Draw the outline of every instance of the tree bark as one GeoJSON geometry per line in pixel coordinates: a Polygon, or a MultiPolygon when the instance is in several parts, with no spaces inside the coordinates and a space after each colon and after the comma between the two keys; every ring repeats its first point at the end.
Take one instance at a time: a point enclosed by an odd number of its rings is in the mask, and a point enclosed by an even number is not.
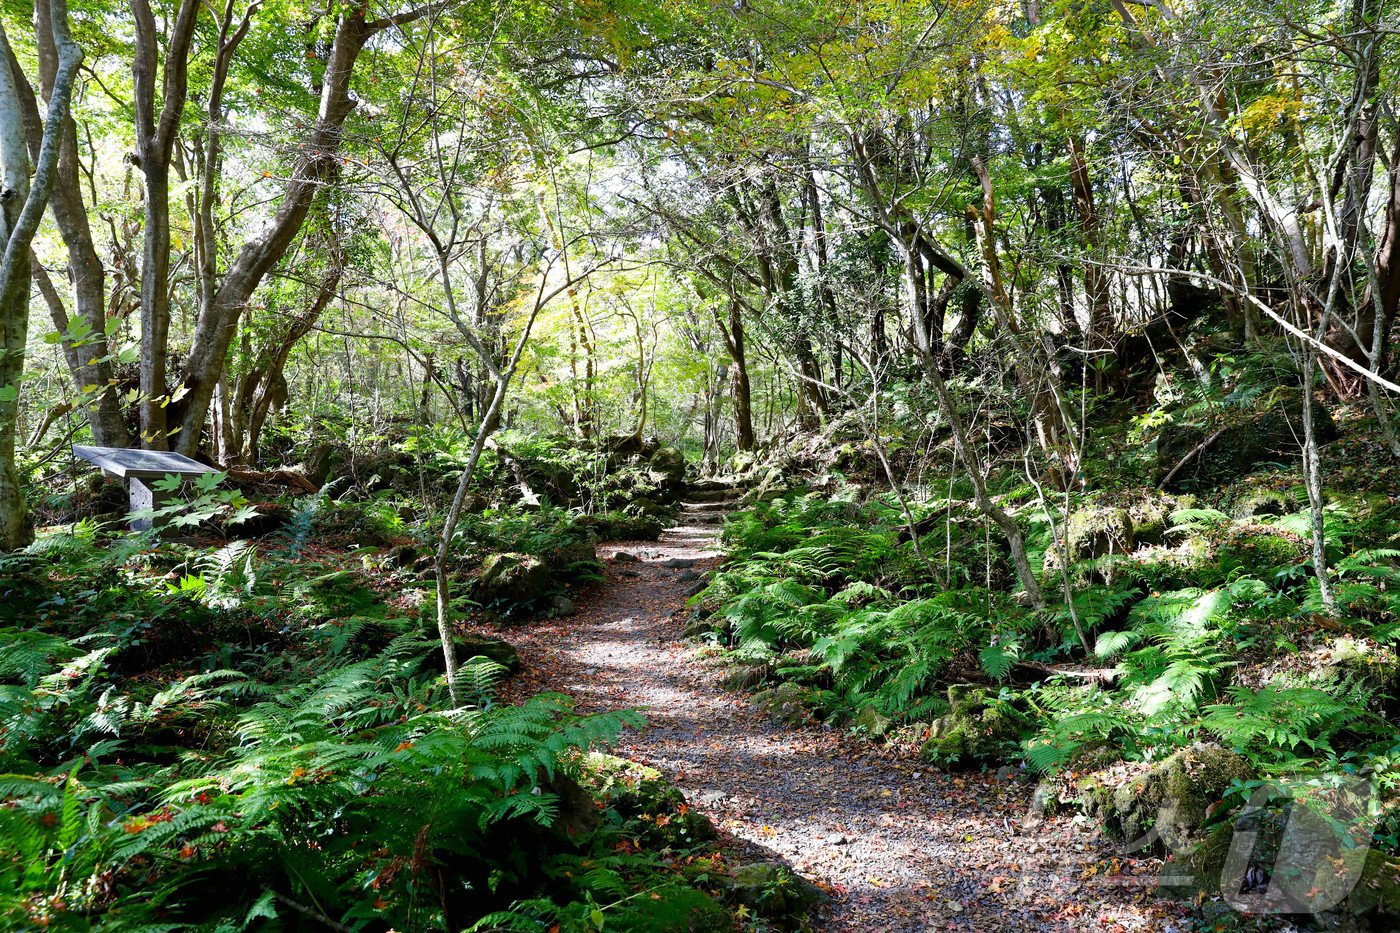
{"type": "Polygon", "coordinates": [[[263,233],[245,242],[207,305],[201,309],[182,382],[186,394],[180,406],[180,421],[172,446],[178,451],[191,456],[198,448],[213,392],[225,363],[238,321],[254,291],[286,253],[301,228],[317,192],[335,174],[339,156],[342,126],[356,104],[350,90],[350,79],[357,60],[367,41],[378,31],[418,19],[431,8],[422,6],[406,13],[368,23],[361,8],[349,8],[340,15],[322,79],[318,117],[304,142],[276,213],[263,233]]]}
{"type": "Polygon", "coordinates": [[[731,398],[735,423],[737,449],[745,452],[755,450],[756,440],[752,416],[752,393],[747,361],[744,329],[740,302],[731,298],[727,319],[716,312],[716,321],[723,336],[727,350],[733,364],[733,374],[731,380],[731,398]]]}
{"type": "Polygon", "coordinates": [[[1068,143],[1071,185],[1077,214],[1084,265],[1083,278],[1088,311],[1087,332],[1092,350],[1101,350],[1111,347],[1114,341],[1114,323],[1110,299],[1108,274],[1097,262],[1100,238],[1100,224],[1095,202],[1091,178],[1083,150],[1083,140],[1071,134],[1068,143]]]}
{"type": "MultiPolygon", "coordinates": [[[[69,337],[71,324],[63,299],[46,274],[34,264],[43,296],[60,335],[61,346],[77,393],[83,397],[90,428],[98,445],[124,447],[129,441],[124,416],[113,382],[113,371],[106,336],[105,268],[95,248],[82,191],[78,164],[76,124],[70,113],[63,119],[60,154],[49,202],[51,213],[68,253],[67,275],[72,287],[75,313],[91,335],[79,344],[69,337]]],[[[45,101],[52,98],[59,61],[47,0],[35,0],[35,34],[41,88],[45,101]]],[[[6,56],[21,98],[31,158],[37,161],[44,134],[38,99],[15,59],[6,56]]]]}
{"type": "MultiPolygon", "coordinates": [[[[0,219],[4,248],[0,266],[0,550],[12,550],[28,544],[34,537],[15,457],[20,392],[27,346],[31,275],[31,247],[51,193],[61,154],[63,127],[69,115],[75,75],[84,55],[69,33],[66,0],[50,0],[50,30],[57,55],[52,90],[37,156],[32,165],[24,118],[23,95],[10,67],[0,67],[0,219]]],[[[6,63],[15,59],[7,36],[0,25],[0,50],[6,63]]]]}
{"type": "Polygon", "coordinates": [[[140,288],[141,302],[140,422],[142,447],[161,450],[168,448],[167,389],[168,334],[170,319],[170,256],[171,244],[169,210],[171,153],[188,90],[188,59],[200,4],[195,0],[181,0],[172,28],[164,66],[162,107],[157,115],[155,86],[158,57],[157,24],[148,0],[130,0],[136,39],[132,70],[136,149],[134,159],[144,179],[144,223],[140,288]]]}
{"type": "MultiPolygon", "coordinates": [[[[258,465],[261,433],[272,410],[286,398],[285,368],[291,352],[297,344],[313,330],[323,313],[337,294],[344,267],[343,254],[338,246],[331,246],[332,265],[317,287],[314,299],[284,330],[250,354],[253,358],[246,371],[235,382],[230,403],[232,432],[231,461],[253,467],[258,465]]],[[[432,372],[425,375],[423,392],[426,399],[432,380],[432,372]]]]}

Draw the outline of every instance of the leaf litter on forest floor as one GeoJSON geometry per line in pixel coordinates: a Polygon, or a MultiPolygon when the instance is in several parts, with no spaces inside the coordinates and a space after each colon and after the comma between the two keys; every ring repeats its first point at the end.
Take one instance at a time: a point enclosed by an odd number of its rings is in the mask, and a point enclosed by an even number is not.
{"type": "Polygon", "coordinates": [[[665,564],[678,556],[707,571],[718,562],[718,554],[692,538],[680,543],[666,537],[657,543],[604,545],[604,555],[624,549],[640,558],[620,568],[607,560],[604,581],[579,600],[577,614],[504,633],[516,644],[525,666],[509,696],[556,690],[572,694],[583,712],[638,706],[650,723],[643,732],[626,734],[618,752],[660,769],[746,858],[786,860],[831,895],[816,928],[847,933],[881,930],[1174,930],[1187,928],[1187,907],[1153,895],[1157,859],[1131,859],[1066,818],[1043,820],[1029,810],[1030,786],[1022,780],[936,772],[901,748],[871,746],[827,727],[779,727],[718,684],[722,673],[709,652],[683,639],[688,570],[665,564]]]}

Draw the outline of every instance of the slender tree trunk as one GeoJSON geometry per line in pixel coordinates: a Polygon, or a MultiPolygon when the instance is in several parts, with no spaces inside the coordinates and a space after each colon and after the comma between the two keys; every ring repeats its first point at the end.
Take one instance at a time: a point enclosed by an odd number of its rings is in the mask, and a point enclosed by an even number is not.
{"type": "Polygon", "coordinates": [[[1088,332],[1091,350],[1103,350],[1113,345],[1114,324],[1110,299],[1108,275],[1098,262],[1100,227],[1089,170],[1083,151],[1083,140],[1072,135],[1068,142],[1071,186],[1079,223],[1080,240],[1084,255],[1084,288],[1088,309],[1088,332]]]}
{"type": "Polygon", "coordinates": [[[1313,375],[1317,368],[1317,355],[1311,344],[1305,344],[1302,410],[1304,426],[1303,464],[1305,486],[1309,497],[1312,552],[1315,573],[1322,602],[1328,612],[1335,614],[1337,605],[1330,579],[1325,548],[1325,533],[1323,509],[1325,505],[1319,449],[1316,433],[1315,408],[1312,385],[1313,375]]]}
{"type": "Polygon", "coordinates": [[[156,113],[157,25],[148,0],[130,0],[137,44],[133,64],[133,106],[137,145],[134,159],[144,178],[144,219],[140,293],[141,306],[140,419],[142,447],[167,450],[169,437],[167,370],[170,312],[170,178],[172,150],[187,94],[187,68],[199,6],[198,0],[181,0],[170,37],[163,74],[163,103],[156,113]]]}
{"type": "MultiPolygon", "coordinates": [[[[511,356],[503,367],[499,367],[486,355],[480,361],[493,373],[494,389],[490,401],[482,415],[474,441],[443,526],[434,559],[435,599],[438,627],[450,697],[454,708],[461,704],[457,683],[458,660],[456,654],[451,607],[449,565],[452,544],[468,490],[486,443],[499,425],[501,411],[511,382],[514,377],[540,311],[557,290],[548,297],[543,297],[543,279],[541,289],[511,356]]],[[[477,335],[464,330],[463,334],[480,354],[483,347],[477,335]]],[[[444,282],[450,290],[451,278],[444,273],[444,282]]],[[[567,287],[575,286],[579,280],[570,280],[567,287]]]]}
{"type": "MultiPolygon", "coordinates": [[[[94,245],[82,191],[78,159],[76,124],[70,113],[63,119],[61,148],[49,203],[52,217],[68,252],[67,276],[72,288],[75,314],[90,335],[79,344],[69,337],[72,324],[59,291],[36,261],[32,263],[36,280],[60,336],[60,342],[76,392],[82,396],[93,435],[99,446],[126,447],[129,439],[119,398],[113,385],[112,368],[106,336],[105,270],[94,245]]],[[[52,99],[60,59],[54,41],[48,0],[37,0],[35,7],[35,36],[40,72],[40,85],[45,101],[52,99]]],[[[44,131],[38,99],[18,63],[8,56],[8,64],[20,94],[31,159],[37,161],[44,131]]]]}
{"type": "Polygon", "coordinates": [[[435,597],[438,629],[451,701],[454,708],[461,704],[457,684],[458,659],[456,653],[450,598],[450,551],[469,488],[486,443],[493,432],[490,426],[499,420],[499,412],[509,387],[510,375],[503,372],[495,379],[495,388],[490,402],[483,416],[444,523],[434,561],[435,597]]]}
{"type": "Polygon", "coordinates": [[[986,486],[986,472],[979,451],[971,444],[957,406],[939,370],[937,359],[924,355],[924,376],[933,389],[941,412],[949,427],[957,454],[966,466],[974,491],[974,502],[981,513],[996,524],[1007,541],[1017,576],[1028,600],[1034,608],[1040,609],[1045,607],[1044,596],[1032,569],[1026,550],[1024,535],[1014,519],[992,501],[986,486]]]}
{"type": "Polygon", "coordinates": [[[733,375],[731,379],[731,395],[736,431],[736,447],[741,451],[751,451],[757,447],[752,415],[752,393],[746,353],[745,335],[740,302],[731,299],[727,320],[717,317],[733,367],[733,375]]]}
{"type": "Polygon", "coordinates": [[[174,449],[189,456],[197,449],[215,385],[224,366],[237,323],[258,285],[284,256],[300,230],[318,190],[336,175],[343,123],[356,104],[350,92],[350,78],[360,53],[371,36],[394,25],[402,25],[427,13],[426,6],[407,13],[367,23],[360,8],[341,13],[322,80],[319,112],[285,187],[279,208],[263,232],[244,243],[207,306],[201,310],[182,382],[187,394],[181,405],[179,430],[174,439],[174,449]]]}
{"type": "MultiPolygon", "coordinates": [[[[0,67],[0,241],[4,244],[0,263],[0,551],[20,548],[32,540],[33,533],[16,460],[19,404],[27,344],[31,281],[31,247],[52,191],[60,157],[63,128],[68,117],[75,76],[84,54],[70,36],[65,0],[50,0],[50,28],[57,56],[54,78],[37,157],[32,161],[24,122],[24,97],[14,71],[7,65],[0,67]]],[[[16,60],[7,35],[0,25],[0,58],[6,63],[16,60]]]]}

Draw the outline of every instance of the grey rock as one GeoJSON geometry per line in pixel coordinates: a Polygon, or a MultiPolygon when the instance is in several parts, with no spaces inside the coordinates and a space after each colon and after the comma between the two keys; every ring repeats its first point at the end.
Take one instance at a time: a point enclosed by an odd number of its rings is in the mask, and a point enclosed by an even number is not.
{"type": "Polygon", "coordinates": [[[800,921],[825,897],[820,888],[800,876],[791,867],[781,862],[767,861],[747,864],[737,868],[728,883],[730,900],[747,907],[758,916],[775,921],[800,921]]]}

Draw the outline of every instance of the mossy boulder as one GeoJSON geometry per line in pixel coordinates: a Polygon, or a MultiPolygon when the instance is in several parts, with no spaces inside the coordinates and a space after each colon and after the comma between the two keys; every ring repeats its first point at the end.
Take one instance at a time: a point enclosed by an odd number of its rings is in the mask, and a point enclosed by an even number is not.
{"type": "MultiPolygon", "coordinates": [[[[1293,464],[1302,459],[1299,439],[1304,436],[1301,411],[1301,399],[1298,392],[1271,393],[1266,403],[1247,410],[1231,409],[1212,419],[1170,425],[1163,429],[1157,441],[1158,467],[1169,491],[1212,489],[1233,483],[1251,474],[1262,464],[1274,463],[1293,464]]],[[[1337,429],[1327,410],[1320,403],[1314,406],[1318,441],[1326,442],[1337,437],[1337,429]]]]}
{"type": "Polygon", "coordinates": [[[708,894],[679,882],[672,882],[652,889],[607,914],[607,929],[632,933],[721,933],[735,929],[735,921],[730,911],[708,894]]]}
{"type": "Polygon", "coordinates": [[[1027,717],[1010,703],[997,698],[984,688],[968,685],[953,685],[948,688],[949,713],[931,723],[930,735],[921,748],[921,755],[926,761],[946,767],[970,768],[1002,759],[1029,727],[1027,717]]]}
{"type": "Polygon", "coordinates": [[[1167,542],[1171,513],[1181,507],[1177,497],[1155,494],[1145,496],[1132,503],[1128,508],[1128,514],[1133,528],[1133,542],[1135,546],[1150,546],[1161,545],[1167,542]]]}
{"type": "Polygon", "coordinates": [[[579,522],[601,541],[624,541],[643,540],[654,541],[659,538],[665,527],[664,522],[656,515],[636,515],[617,510],[580,517],[579,522]]]}
{"type": "Polygon", "coordinates": [[[725,885],[727,899],[732,903],[746,907],[755,915],[787,929],[800,928],[807,915],[820,903],[825,896],[819,887],[803,878],[788,865],[774,860],[746,864],[737,868],[725,885]]]}
{"type": "Polygon", "coordinates": [[[598,559],[594,542],[586,529],[573,529],[571,533],[556,543],[546,552],[541,555],[543,562],[548,565],[554,578],[575,581],[601,573],[601,564],[598,559]]]}
{"type": "Polygon", "coordinates": [[[100,473],[85,474],[78,482],[70,501],[73,516],[115,521],[123,519],[130,509],[128,490],[123,480],[100,473]]]}
{"type": "Polygon", "coordinates": [[[640,497],[635,499],[626,506],[624,510],[627,515],[645,519],[655,519],[659,520],[670,514],[671,510],[668,506],[663,505],[648,497],[640,497]]]}
{"type": "Polygon", "coordinates": [[[558,841],[567,845],[581,842],[593,834],[602,824],[603,820],[596,798],[590,789],[574,777],[561,771],[549,775],[541,771],[537,780],[537,787],[541,792],[553,795],[556,799],[556,816],[548,828],[558,841]]]}
{"type": "Polygon", "coordinates": [[[323,443],[311,446],[299,466],[300,471],[314,486],[321,487],[329,480],[342,474],[349,459],[347,448],[335,444],[323,443]]]}
{"type": "Polygon", "coordinates": [[[774,678],[775,668],[771,663],[764,661],[741,661],[735,663],[725,674],[721,683],[726,690],[739,691],[747,691],[766,684],[774,678]]]}
{"type": "Polygon", "coordinates": [[[1309,556],[1310,543],[1304,537],[1269,525],[1236,523],[1225,527],[1211,542],[1213,554],[1206,562],[1213,564],[1223,579],[1236,571],[1257,575],[1265,574],[1279,567],[1298,563],[1309,556]]]}
{"type": "Polygon", "coordinates": [[[799,726],[810,722],[814,717],[816,698],[813,691],[793,683],[781,683],[775,687],[755,694],[752,699],[753,704],[768,716],[776,724],[786,726],[799,726]]]}
{"type": "Polygon", "coordinates": [[[1324,495],[1327,502],[1335,504],[1355,520],[1362,522],[1374,522],[1394,517],[1389,514],[1396,506],[1396,502],[1386,493],[1328,489],[1324,495]]]}
{"type": "Polygon", "coordinates": [[[1253,487],[1245,490],[1236,497],[1230,509],[1230,514],[1237,519],[1249,519],[1287,515],[1298,511],[1304,505],[1292,491],[1262,487],[1253,487]]]}
{"type": "Polygon", "coordinates": [[[1332,643],[1324,652],[1319,664],[1313,671],[1313,679],[1324,687],[1359,687],[1372,694],[1390,696],[1400,695],[1400,657],[1394,649],[1365,638],[1341,637],[1332,643]]]}
{"type": "Polygon", "coordinates": [[[1180,879],[1171,892],[1183,896],[1204,895],[1211,898],[1221,896],[1234,907],[1256,914],[1312,916],[1321,930],[1400,930],[1400,859],[1382,851],[1349,845],[1326,816],[1306,806],[1283,798],[1255,807],[1248,807],[1233,821],[1214,826],[1185,860],[1186,873],[1174,872],[1180,879]],[[1248,834],[1237,840],[1236,833],[1248,834]]]}
{"type": "Polygon", "coordinates": [[[873,706],[865,706],[859,711],[851,722],[851,726],[862,731],[872,738],[882,738],[888,734],[892,725],[892,720],[882,714],[873,706]]]}
{"type": "MultiPolygon", "coordinates": [[[[1066,554],[1071,564],[1112,554],[1124,554],[1132,551],[1137,543],[1136,526],[1130,508],[1104,505],[1081,509],[1072,513],[1061,530],[1066,554]]],[[[1056,547],[1050,547],[1045,553],[1045,570],[1060,570],[1061,551],[1056,547]]]]}
{"type": "Polygon", "coordinates": [[[672,499],[681,494],[686,488],[686,478],[687,464],[684,456],[680,451],[670,447],[659,447],[649,458],[647,464],[650,479],[657,484],[667,498],[672,499]]]}
{"type": "Polygon", "coordinates": [[[1135,843],[1148,840],[1158,847],[1175,852],[1187,851],[1202,838],[1204,825],[1235,782],[1250,779],[1253,770],[1243,757],[1221,746],[1209,743],[1200,743],[1174,753],[1147,772],[1115,788],[1087,783],[1081,789],[1086,811],[1099,819],[1110,834],[1135,843]]]}
{"type": "Polygon", "coordinates": [[[665,780],[660,771],[627,759],[602,753],[591,753],[584,758],[581,780],[624,820],[632,822],[637,833],[656,847],[687,848],[714,837],[715,830],[708,817],[690,807],[681,791],[665,780]]]}
{"type": "Polygon", "coordinates": [[[1065,539],[1071,561],[1076,561],[1129,552],[1134,548],[1134,525],[1128,509],[1118,507],[1103,507],[1078,511],[1071,514],[1066,526],[1065,539]]]}
{"type": "MultiPolygon", "coordinates": [[[[497,637],[473,633],[463,633],[454,636],[454,644],[458,663],[462,664],[475,657],[483,657],[504,667],[508,674],[517,674],[521,667],[521,663],[517,650],[508,642],[497,637]]],[[[440,672],[445,669],[441,649],[430,652],[426,662],[428,668],[440,672]]],[[[428,634],[436,636],[436,630],[428,634]]]]}
{"type": "Polygon", "coordinates": [[[555,592],[557,586],[550,568],[537,558],[526,554],[509,552],[488,556],[472,585],[472,594],[477,601],[490,608],[503,607],[508,609],[532,607],[544,601],[555,592]]]}
{"type": "Polygon", "coordinates": [[[1374,850],[1367,853],[1360,877],[1338,912],[1366,921],[1369,929],[1400,929],[1400,858],[1374,850]]]}

